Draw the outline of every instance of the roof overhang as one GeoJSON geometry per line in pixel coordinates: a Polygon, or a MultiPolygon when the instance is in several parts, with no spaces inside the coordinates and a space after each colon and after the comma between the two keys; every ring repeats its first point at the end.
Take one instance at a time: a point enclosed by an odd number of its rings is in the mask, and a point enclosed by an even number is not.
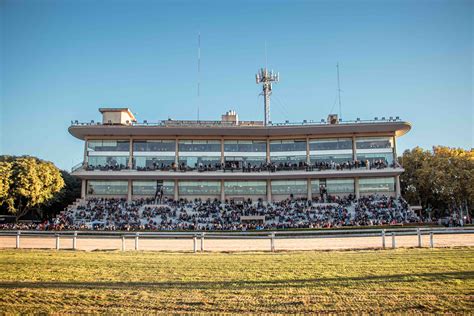
{"type": "Polygon", "coordinates": [[[176,136],[185,137],[202,136],[217,137],[221,136],[240,137],[257,137],[290,136],[300,137],[307,136],[342,135],[367,134],[379,134],[384,133],[399,136],[406,134],[411,128],[411,124],[407,122],[379,122],[375,123],[332,124],[311,125],[275,126],[228,126],[216,127],[160,126],[134,125],[130,126],[110,125],[71,125],[68,130],[70,134],[79,139],[83,140],[90,137],[143,137],[176,136]]]}

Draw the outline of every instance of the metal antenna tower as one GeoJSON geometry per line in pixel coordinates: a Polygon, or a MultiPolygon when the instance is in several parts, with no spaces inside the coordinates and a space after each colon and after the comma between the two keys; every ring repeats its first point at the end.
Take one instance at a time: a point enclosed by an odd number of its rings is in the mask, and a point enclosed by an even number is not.
{"type": "Polygon", "coordinates": [[[337,74],[338,90],[338,95],[339,111],[339,119],[343,118],[342,117],[341,102],[341,95],[340,82],[339,69],[339,65],[337,62],[337,74]]]}
{"type": "Polygon", "coordinates": [[[200,118],[200,76],[201,52],[201,35],[199,31],[198,33],[198,61],[197,68],[198,74],[197,90],[197,119],[199,122],[200,118]]]}
{"type": "Polygon", "coordinates": [[[264,97],[264,110],[265,114],[264,121],[264,126],[268,125],[270,121],[270,96],[272,92],[272,82],[279,82],[279,73],[274,73],[273,70],[269,71],[265,68],[261,68],[256,75],[256,83],[258,84],[262,83],[262,87],[263,89],[262,94],[264,97]]]}

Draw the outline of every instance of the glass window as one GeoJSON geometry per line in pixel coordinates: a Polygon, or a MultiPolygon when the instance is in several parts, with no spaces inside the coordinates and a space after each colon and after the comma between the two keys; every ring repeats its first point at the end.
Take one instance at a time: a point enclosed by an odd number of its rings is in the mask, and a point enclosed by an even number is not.
{"type": "Polygon", "coordinates": [[[354,183],[355,183],[354,179],[327,179],[326,182],[326,188],[328,193],[331,194],[337,194],[335,193],[342,194],[340,193],[349,194],[354,194],[355,190],[354,183]]]}
{"type": "Polygon", "coordinates": [[[322,184],[319,179],[313,179],[315,180],[311,180],[311,191],[314,195],[314,193],[319,194],[320,192],[320,185],[322,184]]]}
{"type": "Polygon", "coordinates": [[[274,140],[270,141],[270,152],[276,152],[295,151],[302,151],[306,152],[306,140],[274,140]]]}
{"type": "Polygon", "coordinates": [[[156,156],[158,157],[150,156],[137,156],[139,157],[134,157],[134,168],[138,170],[158,170],[168,168],[175,162],[175,157],[173,156],[156,156]]]}
{"type": "Polygon", "coordinates": [[[226,156],[225,158],[225,162],[234,162],[240,166],[241,167],[242,166],[244,162],[251,165],[252,166],[260,166],[266,162],[266,156],[226,156]]]}
{"type": "Polygon", "coordinates": [[[380,160],[384,161],[387,165],[389,165],[393,164],[393,153],[357,153],[357,159],[361,161],[365,161],[368,160],[372,164],[376,161],[380,161],[380,160]]]}
{"type": "Polygon", "coordinates": [[[118,169],[118,170],[127,168],[128,166],[129,160],[129,156],[89,156],[88,159],[88,165],[90,168],[97,169],[118,169]]]}
{"type": "Polygon", "coordinates": [[[220,181],[181,181],[178,183],[179,191],[179,195],[219,195],[221,191],[221,186],[220,181]]]}
{"type": "Polygon", "coordinates": [[[88,152],[101,151],[114,151],[129,152],[130,148],[130,144],[128,140],[91,140],[87,141],[87,148],[88,152]]]}
{"type": "Polygon", "coordinates": [[[359,149],[368,149],[389,148],[393,148],[393,138],[391,137],[371,137],[367,138],[357,138],[356,141],[356,148],[359,149]]]}
{"type": "Polygon", "coordinates": [[[266,141],[255,141],[235,140],[224,141],[224,151],[227,152],[257,152],[266,153],[266,141]]]}
{"type": "Polygon", "coordinates": [[[88,194],[93,195],[127,195],[128,191],[128,181],[116,181],[108,180],[110,181],[104,180],[106,181],[98,180],[88,180],[87,183],[88,187],[87,190],[88,194]]]}
{"type": "Polygon", "coordinates": [[[175,152],[175,149],[176,145],[174,140],[147,140],[149,141],[143,140],[135,140],[137,141],[133,141],[133,148],[134,152],[175,152]]]}
{"type": "Polygon", "coordinates": [[[266,181],[227,181],[224,183],[225,191],[225,195],[266,195],[266,187],[267,186],[266,181]]]}
{"type": "Polygon", "coordinates": [[[174,182],[172,181],[159,181],[161,180],[156,181],[152,180],[153,181],[133,181],[132,185],[132,189],[133,195],[142,195],[155,196],[157,188],[157,185],[161,185],[163,189],[163,193],[166,195],[173,195],[174,193],[174,182]]]}
{"type": "Polygon", "coordinates": [[[289,156],[285,155],[275,155],[271,156],[271,162],[278,163],[276,164],[283,163],[297,164],[300,162],[306,162],[306,156],[304,155],[293,155],[289,156]]]}
{"type": "Polygon", "coordinates": [[[307,181],[305,180],[274,180],[271,182],[271,186],[272,194],[279,195],[302,194],[307,194],[307,181]]]}
{"type": "Polygon", "coordinates": [[[191,168],[197,168],[199,164],[215,166],[216,164],[221,162],[221,158],[220,155],[218,156],[211,157],[207,156],[191,156],[179,157],[179,162],[180,164],[185,163],[185,165],[191,168]]]}
{"type": "Polygon", "coordinates": [[[350,138],[334,138],[332,139],[318,139],[310,140],[309,146],[311,151],[312,150],[320,151],[329,150],[339,150],[352,149],[352,139],[350,138]]]}
{"type": "Polygon", "coordinates": [[[342,163],[350,161],[353,161],[353,157],[352,154],[333,154],[331,155],[312,155],[311,154],[310,159],[312,163],[325,162],[329,162],[342,163]]]}
{"type": "Polygon", "coordinates": [[[179,141],[179,152],[221,152],[221,142],[218,140],[182,140],[184,141],[179,141]]]}
{"type": "Polygon", "coordinates": [[[394,192],[395,190],[395,179],[392,177],[383,177],[379,178],[360,178],[359,181],[359,189],[360,193],[384,192],[394,192]]]}

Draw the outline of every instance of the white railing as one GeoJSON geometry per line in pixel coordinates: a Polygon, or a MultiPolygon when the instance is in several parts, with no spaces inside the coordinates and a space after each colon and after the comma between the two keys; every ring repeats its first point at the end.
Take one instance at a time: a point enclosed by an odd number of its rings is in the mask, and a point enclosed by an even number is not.
{"type": "Polygon", "coordinates": [[[327,238],[350,238],[373,237],[380,237],[380,248],[387,249],[387,239],[391,240],[391,248],[396,248],[397,237],[408,236],[417,236],[418,243],[418,247],[422,247],[422,240],[423,236],[429,236],[429,240],[430,248],[435,247],[435,235],[474,234],[474,227],[464,227],[453,228],[435,227],[425,228],[420,227],[400,228],[376,229],[336,229],[293,231],[263,231],[241,232],[190,232],[182,231],[140,232],[108,231],[56,231],[6,230],[0,231],[0,238],[5,237],[16,237],[16,241],[15,248],[21,248],[21,239],[25,237],[32,238],[55,238],[56,244],[56,249],[60,250],[60,242],[61,238],[72,239],[72,250],[78,250],[77,246],[78,240],[94,239],[103,240],[108,240],[113,239],[122,241],[121,251],[125,251],[126,240],[134,239],[134,250],[139,250],[139,240],[151,240],[170,239],[178,239],[193,240],[193,246],[192,251],[197,253],[198,249],[197,245],[198,239],[200,244],[199,251],[205,251],[204,242],[206,240],[270,240],[268,251],[276,251],[275,240],[290,239],[327,238]]]}

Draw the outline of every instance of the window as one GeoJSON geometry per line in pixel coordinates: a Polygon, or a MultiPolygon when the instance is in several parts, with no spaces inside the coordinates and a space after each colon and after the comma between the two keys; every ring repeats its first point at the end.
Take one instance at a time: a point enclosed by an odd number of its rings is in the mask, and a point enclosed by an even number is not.
{"type": "Polygon", "coordinates": [[[130,148],[130,144],[128,140],[91,140],[87,141],[87,151],[90,152],[116,151],[127,152],[129,152],[130,148]]]}
{"type": "Polygon", "coordinates": [[[179,152],[221,152],[221,142],[218,140],[186,140],[182,141],[179,141],[179,152]]]}
{"type": "Polygon", "coordinates": [[[108,181],[104,180],[105,181],[97,180],[88,180],[87,182],[88,186],[87,190],[88,194],[93,195],[127,195],[128,191],[128,181],[111,181],[113,180],[108,181]]]}
{"type": "Polygon", "coordinates": [[[134,168],[136,169],[151,170],[155,170],[171,166],[175,161],[175,157],[173,156],[138,156],[134,157],[134,168]]]}
{"type": "Polygon", "coordinates": [[[91,168],[98,169],[104,168],[113,169],[124,169],[128,167],[129,160],[129,156],[89,156],[88,159],[88,164],[91,168]]]}
{"type": "Polygon", "coordinates": [[[136,140],[138,141],[133,141],[133,148],[134,152],[175,152],[176,145],[175,140],[136,140]]]}
{"type": "Polygon", "coordinates": [[[224,144],[224,151],[227,152],[259,152],[264,154],[265,156],[266,150],[266,141],[255,141],[235,140],[231,140],[229,141],[225,141],[224,144]]]}
{"type": "Polygon", "coordinates": [[[355,182],[354,179],[327,179],[326,182],[326,188],[328,193],[331,194],[342,194],[340,193],[349,194],[354,194],[355,190],[354,185],[355,182]]]}
{"type": "Polygon", "coordinates": [[[322,151],[333,150],[345,150],[349,149],[352,150],[352,139],[350,138],[336,138],[332,139],[318,139],[310,140],[309,144],[310,150],[322,151]]]}
{"type": "Polygon", "coordinates": [[[352,154],[332,154],[330,155],[312,155],[311,154],[310,159],[312,163],[325,162],[329,162],[342,163],[350,161],[353,161],[353,157],[352,154]]]}
{"type": "Polygon", "coordinates": [[[273,180],[271,183],[272,194],[279,195],[302,194],[307,194],[307,181],[305,180],[273,180]]]}
{"type": "Polygon", "coordinates": [[[270,153],[272,152],[299,151],[306,152],[306,140],[273,140],[271,141],[270,142],[270,153]]]}
{"type": "Polygon", "coordinates": [[[359,191],[360,193],[387,192],[394,192],[395,190],[395,179],[392,177],[385,177],[381,178],[360,178],[359,181],[359,191]]]}
{"type": "Polygon", "coordinates": [[[266,181],[227,181],[224,183],[225,193],[227,195],[266,195],[266,185],[267,187],[266,181]]]}
{"type": "Polygon", "coordinates": [[[181,195],[219,195],[221,191],[220,181],[181,181],[178,183],[179,193],[181,195]]]}
{"type": "Polygon", "coordinates": [[[166,195],[173,195],[174,193],[174,182],[172,181],[158,181],[152,180],[150,181],[133,181],[132,185],[132,189],[133,195],[142,195],[155,196],[158,184],[161,184],[163,189],[163,193],[166,195]]]}
{"type": "Polygon", "coordinates": [[[357,138],[356,141],[356,148],[359,149],[372,149],[389,148],[393,148],[393,138],[391,137],[371,137],[367,138],[357,138]]]}
{"type": "Polygon", "coordinates": [[[368,160],[372,165],[374,161],[380,160],[384,161],[387,165],[391,165],[393,162],[393,153],[357,153],[357,160],[364,161],[368,160]]]}

